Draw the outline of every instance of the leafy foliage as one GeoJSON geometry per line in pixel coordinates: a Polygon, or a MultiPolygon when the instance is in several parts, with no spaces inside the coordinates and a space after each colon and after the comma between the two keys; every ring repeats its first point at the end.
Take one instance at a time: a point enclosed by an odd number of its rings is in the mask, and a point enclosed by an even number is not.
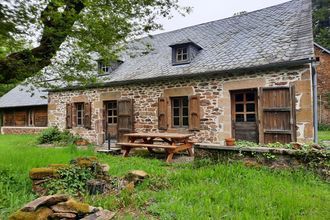
{"type": "Polygon", "coordinates": [[[314,37],[316,42],[325,47],[329,49],[330,47],[330,0],[313,0],[313,21],[314,37]]]}
{"type": "Polygon", "coordinates": [[[94,173],[90,169],[77,166],[70,166],[68,167],[59,169],[57,172],[59,178],[51,179],[49,182],[45,183],[45,186],[48,191],[48,194],[54,194],[61,193],[73,195],[84,194],[86,191],[86,182],[94,177],[94,173]]]}
{"type": "Polygon", "coordinates": [[[81,137],[73,135],[67,130],[61,131],[56,127],[50,127],[40,132],[42,133],[38,136],[37,141],[40,144],[62,144],[64,145],[73,144],[81,137]]]}

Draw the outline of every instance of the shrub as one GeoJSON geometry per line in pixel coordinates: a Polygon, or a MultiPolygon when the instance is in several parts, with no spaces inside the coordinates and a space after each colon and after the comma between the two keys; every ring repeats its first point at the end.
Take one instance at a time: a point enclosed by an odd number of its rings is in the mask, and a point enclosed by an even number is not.
{"type": "Polygon", "coordinates": [[[330,125],[328,124],[318,124],[318,130],[321,131],[330,131],[330,125]]]}
{"type": "Polygon", "coordinates": [[[38,144],[55,144],[55,143],[67,145],[67,144],[71,144],[75,143],[76,139],[77,140],[81,138],[72,134],[67,130],[63,131],[61,131],[56,127],[49,127],[41,132],[37,139],[38,144]]]}

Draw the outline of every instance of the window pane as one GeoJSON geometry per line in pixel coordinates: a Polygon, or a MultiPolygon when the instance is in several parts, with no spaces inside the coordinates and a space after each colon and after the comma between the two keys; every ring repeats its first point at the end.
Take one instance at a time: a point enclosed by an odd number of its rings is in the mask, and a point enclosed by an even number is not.
{"type": "Polygon", "coordinates": [[[183,117],[183,126],[188,126],[188,120],[189,122],[188,118],[189,117],[183,117]]]}
{"type": "Polygon", "coordinates": [[[184,54],[182,60],[187,60],[188,59],[187,54],[184,54]]]}
{"type": "Polygon", "coordinates": [[[113,110],[113,115],[116,116],[117,116],[117,110],[113,110]]]}
{"type": "Polygon", "coordinates": [[[179,118],[177,117],[175,117],[174,116],[173,121],[174,126],[179,126],[180,125],[179,120],[179,118]]]}
{"type": "Polygon", "coordinates": [[[188,116],[188,108],[183,108],[183,116],[188,116]]]}
{"type": "Polygon", "coordinates": [[[255,114],[247,114],[247,121],[250,122],[255,122],[256,121],[256,117],[255,114]]]}
{"type": "Polygon", "coordinates": [[[80,124],[81,126],[82,122],[81,118],[78,118],[77,123],[79,126],[80,124]]]}
{"type": "Polygon", "coordinates": [[[187,51],[187,48],[183,48],[182,50],[184,54],[185,53],[186,55],[187,51]]]}
{"type": "Polygon", "coordinates": [[[108,119],[108,123],[111,124],[112,122],[112,118],[110,116],[108,119]]]}
{"type": "Polygon", "coordinates": [[[243,94],[236,94],[235,96],[235,100],[236,102],[243,101],[244,97],[243,94]]]}
{"type": "Polygon", "coordinates": [[[183,97],[183,106],[187,107],[188,105],[188,97],[183,97]]]}
{"type": "Polygon", "coordinates": [[[243,112],[244,110],[244,104],[236,104],[236,112],[243,112]]]}
{"type": "Polygon", "coordinates": [[[253,93],[246,93],[246,100],[249,101],[254,101],[255,99],[255,94],[253,93]]]}
{"type": "Polygon", "coordinates": [[[173,106],[175,107],[179,107],[180,105],[180,100],[178,99],[173,99],[173,106]]]}
{"type": "Polygon", "coordinates": [[[244,114],[236,114],[236,122],[244,122],[244,114]]]}
{"type": "Polygon", "coordinates": [[[179,108],[174,108],[173,111],[173,115],[175,116],[179,116],[179,108]]]}
{"type": "Polygon", "coordinates": [[[255,104],[253,103],[248,103],[250,104],[246,104],[247,112],[254,112],[255,110],[255,104]]]}
{"type": "Polygon", "coordinates": [[[117,121],[117,117],[113,118],[113,120],[116,125],[117,121]]]}
{"type": "Polygon", "coordinates": [[[77,116],[78,114],[78,118],[81,118],[82,114],[81,113],[83,112],[79,111],[78,112],[77,116]]]}

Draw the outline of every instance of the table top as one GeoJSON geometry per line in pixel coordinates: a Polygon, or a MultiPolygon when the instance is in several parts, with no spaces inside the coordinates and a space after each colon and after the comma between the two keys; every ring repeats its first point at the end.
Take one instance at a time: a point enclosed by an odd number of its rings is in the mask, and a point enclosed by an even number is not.
{"type": "Polygon", "coordinates": [[[189,134],[175,133],[127,133],[129,134],[124,134],[125,136],[132,137],[137,137],[144,138],[142,137],[161,138],[187,138],[193,136],[193,134],[189,134]]]}

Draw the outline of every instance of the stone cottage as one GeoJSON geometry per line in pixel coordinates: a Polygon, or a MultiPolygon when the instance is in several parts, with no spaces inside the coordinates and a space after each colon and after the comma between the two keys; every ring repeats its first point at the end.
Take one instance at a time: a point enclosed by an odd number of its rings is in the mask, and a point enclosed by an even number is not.
{"type": "Polygon", "coordinates": [[[316,43],[314,43],[315,49],[315,56],[320,58],[319,59],[319,63],[317,67],[318,81],[318,99],[319,123],[323,124],[327,124],[330,125],[330,51],[327,49],[316,43]]]}
{"type": "Polygon", "coordinates": [[[311,0],[294,0],[282,4],[237,16],[185,28],[144,38],[132,43],[136,47],[151,44],[151,50],[138,56],[130,56],[128,52],[115,67],[99,62],[99,68],[106,76],[103,86],[73,87],[49,92],[48,115],[49,126],[57,126],[62,129],[69,129],[96,144],[102,144],[107,138],[122,139],[124,134],[130,132],[169,132],[194,133],[196,142],[223,143],[224,139],[229,137],[263,143],[278,142],[287,143],[293,141],[307,142],[313,140],[312,74],[314,58],[312,27],[311,0]]]}

